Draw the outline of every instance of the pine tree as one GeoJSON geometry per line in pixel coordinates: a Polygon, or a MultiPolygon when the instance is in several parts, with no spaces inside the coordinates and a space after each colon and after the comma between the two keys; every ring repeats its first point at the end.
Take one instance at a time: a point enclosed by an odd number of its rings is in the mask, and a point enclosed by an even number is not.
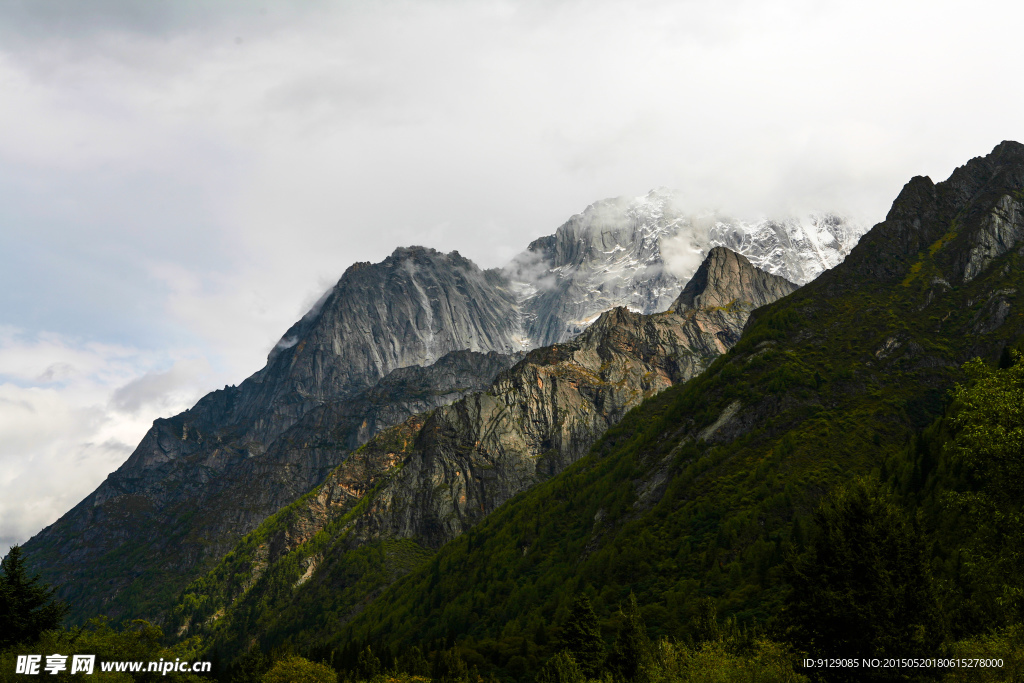
{"type": "Polygon", "coordinates": [[[563,647],[567,650],[587,678],[597,678],[604,659],[604,645],[597,617],[587,596],[579,595],[575,599],[570,609],[569,617],[562,630],[561,639],[563,647]]]}
{"type": "Polygon", "coordinates": [[[652,658],[652,650],[644,621],[640,613],[635,596],[631,593],[625,607],[619,610],[623,623],[610,658],[610,664],[618,680],[641,682],[647,680],[652,658]]]}
{"type": "Polygon", "coordinates": [[[380,674],[382,669],[380,660],[373,652],[368,644],[360,653],[358,657],[357,668],[357,673],[360,680],[370,680],[380,674]]]}
{"type": "Polygon", "coordinates": [[[442,683],[466,683],[468,679],[468,669],[466,664],[455,647],[436,652],[431,675],[432,680],[442,683]]]}
{"type": "Polygon", "coordinates": [[[412,676],[420,676],[427,677],[431,674],[430,665],[419,647],[413,646],[412,648],[405,650],[399,659],[399,669],[403,672],[412,676]]]}
{"type": "Polygon", "coordinates": [[[41,584],[39,574],[30,578],[27,574],[20,546],[14,545],[0,564],[0,632],[0,649],[19,643],[28,643],[37,640],[43,631],[59,628],[67,610],[67,606],[54,598],[53,591],[47,584],[41,584]]]}
{"type": "Polygon", "coordinates": [[[690,636],[695,644],[719,640],[720,636],[720,631],[717,618],[717,608],[713,599],[708,596],[698,601],[697,612],[689,624],[690,636]]]}

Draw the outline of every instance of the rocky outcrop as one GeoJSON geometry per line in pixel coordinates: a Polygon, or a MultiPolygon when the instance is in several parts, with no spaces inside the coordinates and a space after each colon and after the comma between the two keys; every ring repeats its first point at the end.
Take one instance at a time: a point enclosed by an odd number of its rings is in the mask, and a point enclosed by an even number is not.
{"type": "Polygon", "coordinates": [[[695,311],[740,306],[750,310],[766,305],[795,291],[800,286],[783,278],[771,275],[753,266],[746,257],[723,247],[715,247],[710,252],[669,310],[675,312],[695,311]]]}
{"type": "Polygon", "coordinates": [[[963,282],[969,282],[984,270],[992,261],[1005,254],[1024,239],[1024,200],[1006,193],[1000,198],[977,230],[964,267],[963,282]]]}
{"type": "MultiPolygon", "coordinates": [[[[757,270],[744,258],[721,248],[712,250],[686,294],[688,303],[677,305],[675,311],[645,316],[620,307],[606,313],[573,341],[531,351],[513,367],[500,373],[487,391],[475,393],[378,435],[332,472],[314,493],[288,510],[292,523],[274,522],[256,534],[270,539],[250,552],[247,571],[262,574],[268,570],[262,558],[296,552],[278,571],[287,573],[300,557],[307,567],[315,554],[323,552],[324,540],[307,548],[302,541],[328,528],[334,536],[331,562],[320,563],[304,581],[342,591],[343,578],[329,573],[342,571],[344,554],[376,542],[407,539],[434,550],[464,532],[510,498],[575,463],[606,430],[644,400],[699,373],[733,344],[756,303],[770,302],[796,288],[792,283],[757,270]]],[[[294,582],[280,576],[245,596],[245,605],[264,605],[266,586],[294,582]]],[[[205,616],[178,606],[178,624],[203,622],[205,616]]],[[[215,592],[230,603],[245,592],[224,587],[215,592]]],[[[238,568],[213,572],[226,577],[238,575],[238,568]]]]}
{"type": "Polygon", "coordinates": [[[500,374],[488,392],[472,395],[436,411],[421,433],[419,447],[405,461],[402,472],[377,495],[376,511],[357,522],[355,537],[361,540],[378,536],[418,538],[435,548],[452,539],[509,498],[546,477],[557,473],[586,454],[592,444],[629,410],[664,389],[695,376],[736,341],[752,310],[797,290],[797,285],[754,268],[746,258],[720,247],[712,250],[669,313],[645,316],[620,307],[606,313],[574,341],[534,351],[512,369],[500,374]]]}
{"type": "Polygon", "coordinates": [[[897,280],[928,280],[947,289],[953,284],[969,283],[985,270],[991,262],[1018,245],[1024,233],[1024,214],[1021,210],[1024,160],[1024,144],[1007,141],[1000,144],[987,156],[975,158],[955,170],[946,181],[936,184],[928,177],[914,177],[904,186],[884,221],[863,238],[851,252],[841,275],[824,279],[830,287],[848,289],[869,281],[890,282],[897,280]]]}

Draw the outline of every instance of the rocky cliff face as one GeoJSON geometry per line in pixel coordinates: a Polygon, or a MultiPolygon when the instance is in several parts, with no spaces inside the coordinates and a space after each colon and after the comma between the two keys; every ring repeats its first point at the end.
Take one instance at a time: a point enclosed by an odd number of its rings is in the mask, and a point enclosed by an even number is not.
{"type": "Polygon", "coordinates": [[[691,215],[680,209],[673,194],[666,191],[653,191],[644,197],[610,199],[597,202],[559,227],[555,234],[536,240],[504,269],[520,301],[524,335],[534,347],[570,340],[606,310],[618,306],[648,314],[666,310],[702,260],[715,246],[724,246],[747,257],[757,268],[802,285],[839,263],[868,228],[831,214],[747,222],[716,215],[691,215]]]}
{"type": "MultiPolygon", "coordinates": [[[[795,290],[797,285],[755,269],[747,259],[718,247],[705,260],[675,311],[645,316],[619,307],[604,314],[573,341],[532,351],[511,369],[501,372],[487,391],[476,393],[380,434],[331,473],[315,493],[289,509],[286,524],[275,519],[256,532],[262,543],[248,543],[248,559],[238,566],[241,550],[233,553],[234,568],[212,572],[225,578],[212,591],[218,598],[203,604],[225,607],[241,599],[249,606],[267,598],[268,586],[284,583],[337,586],[346,566],[343,556],[369,544],[406,538],[433,550],[458,536],[510,498],[562,470],[584,455],[596,439],[642,401],[701,372],[736,340],[752,309],[795,290]],[[295,567],[296,554],[291,554],[287,567],[273,567],[273,560],[294,550],[308,575],[283,580],[279,574],[295,567]],[[277,572],[276,579],[257,584],[255,578],[242,585],[227,585],[240,571],[256,577],[277,572]],[[302,545],[325,529],[333,538],[329,552],[323,539],[309,546],[302,545]]],[[[203,623],[211,615],[179,606],[177,627],[203,623]]]]}
{"type": "Polygon", "coordinates": [[[714,247],[669,309],[673,312],[700,311],[737,306],[745,308],[748,312],[777,300],[795,291],[800,286],[783,278],[771,275],[761,269],[754,267],[746,257],[723,247],[714,247]]]}
{"type": "Polygon", "coordinates": [[[697,375],[736,341],[752,310],[797,290],[797,285],[759,270],[742,256],[720,247],[712,250],[670,312],[645,316],[620,307],[607,312],[573,341],[532,351],[513,368],[500,374],[488,391],[471,395],[435,411],[422,429],[416,449],[404,461],[403,470],[376,495],[373,511],[355,523],[355,537],[364,540],[376,537],[416,538],[435,548],[457,536],[510,497],[573,463],[588,451],[593,442],[629,410],[664,389],[697,375]]]}

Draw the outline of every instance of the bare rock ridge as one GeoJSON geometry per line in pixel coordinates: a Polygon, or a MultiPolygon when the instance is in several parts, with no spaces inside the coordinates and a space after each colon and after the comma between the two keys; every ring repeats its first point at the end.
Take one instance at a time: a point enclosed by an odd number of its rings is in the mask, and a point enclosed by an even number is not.
{"type": "Polygon", "coordinates": [[[671,312],[683,312],[691,309],[695,310],[721,308],[736,304],[751,310],[768,304],[796,290],[800,286],[781,277],[774,276],[754,267],[746,257],[723,247],[714,247],[670,308],[671,312]]]}
{"type": "MultiPolygon", "coordinates": [[[[343,591],[344,578],[328,575],[344,553],[380,540],[409,539],[432,550],[455,538],[518,493],[559,472],[586,454],[592,444],[629,410],[668,387],[697,375],[734,343],[754,306],[768,303],[795,290],[797,285],[754,268],[748,260],[721,247],[711,251],[688,290],[690,303],[673,312],[644,315],[620,307],[607,312],[573,341],[533,350],[512,368],[502,371],[487,390],[475,393],[379,434],[333,471],[315,493],[289,509],[289,523],[270,522],[255,533],[266,540],[250,550],[248,570],[254,577],[273,570],[273,561],[297,549],[304,557],[303,568],[314,567],[302,581],[325,582],[343,591]],[[371,497],[360,513],[337,530],[328,562],[317,549],[302,549],[305,542],[347,513],[367,494],[371,497]]],[[[203,622],[207,615],[178,608],[178,627],[203,622]]],[[[224,587],[222,609],[242,598],[241,592],[224,587]]],[[[246,595],[246,605],[265,599],[257,586],[246,595]]],[[[210,576],[236,576],[237,566],[228,571],[216,570],[210,576]]],[[[234,563],[246,552],[236,549],[234,563]]]]}
{"type": "Polygon", "coordinates": [[[852,250],[848,259],[849,266],[825,279],[830,287],[854,287],[873,280],[888,282],[926,275],[935,280],[934,286],[946,288],[973,280],[995,259],[1016,247],[1024,233],[1024,197],[1018,188],[1024,183],[1024,144],[1004,140],[987,156],[974,158],[955,170],[947,180],[937,184],[927,177],[915,176],[903,188],[879,229],[873,230],[852,250]],[[939,271],[926,273],[922,270],[924,263],[918,255],[925,247],[934,252],[939,271]]]}
{"type": "Polygon", "coordinates": [[[499,374],[488,391],[470,395],[437,410],[424,424],[416,448],[394,480],[388,483],[376,499],[382,503],[356,525],[357,535],[418,538],[435,548],[455,537],[510,497],[578,460],[609,427],[616,424],[633,406],[669,387],[699,374],[734,343],[752,310],[797,290],[797,285],[754,268],[748,260],[724,248],[714,248],[700,267],[708,276],[690,289],[694,303],[679,311],[644,316],[620,307],[607,312],[573,341],[532,351],[514,367],[499,374]]]}

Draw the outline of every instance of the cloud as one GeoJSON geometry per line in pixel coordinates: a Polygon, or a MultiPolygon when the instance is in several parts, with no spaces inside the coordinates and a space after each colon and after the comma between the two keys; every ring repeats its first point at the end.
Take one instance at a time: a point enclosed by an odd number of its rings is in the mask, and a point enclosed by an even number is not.
{"type": "Polygon", "coordinates": [[[204,359],[190,359],[176,362],[169,370],[158,372],[149,372],[116,389],[111,396],[111,406],[119,412],[137,414],[144,406],[166,412],[169,408],[186,404],[190,398],[194,398],[195,387],[205,382],[201,381],[209,376],[211,369],[209,363],[204,359]]]}
{"type": "Polygon", "coordinates": [[[693,243],[692,236],[688,230],[672,238],[662,240],[660,247],[660,252],[667,271],[674,276],[681,279],[689,279],[701,264],[706,254],[702,247],[693,243]]]}
{"type": "Polygon", "coordinates": [[[219,380],[204,358],[172,358],[123,346],[97,344],[53,334],[32,335],[8,326],[0,328],[0,493],[0,551],[15,542],[22,543],[80,501],[128,457],[156,417],[172,415],[192,405],[201,395],[204,385],[219,380]]]}

